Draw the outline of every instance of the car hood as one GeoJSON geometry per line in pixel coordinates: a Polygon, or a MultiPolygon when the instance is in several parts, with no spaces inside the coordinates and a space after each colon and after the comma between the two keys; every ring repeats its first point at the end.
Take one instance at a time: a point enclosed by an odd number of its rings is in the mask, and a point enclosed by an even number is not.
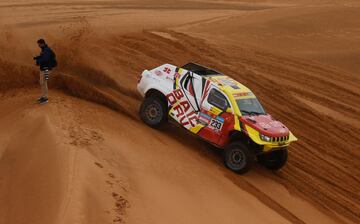
{"type": "Polygon", "coordinates": [[[283,124],[279,121],[275,120],[271,115],[248,115],[240,118],[241,122],[246,124],[255,129],[261,133],[267,136],[274,137],[279,137],[288,136],[289,134],[289,129],[283,124]]]}

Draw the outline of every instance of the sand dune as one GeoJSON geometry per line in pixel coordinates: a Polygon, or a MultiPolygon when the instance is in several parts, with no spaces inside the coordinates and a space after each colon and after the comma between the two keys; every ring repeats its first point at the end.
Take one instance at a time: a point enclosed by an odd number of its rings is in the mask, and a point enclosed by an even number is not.
{"type": "Polygon", "coordinates": [[[201,24],[185,25],[182,29],[190,31],[194,34],[205,36],[211,34],[217,39],[221,39],[235,43],[242,43],[256,48],[267,49],[272,52],[284,53],[288,55],[317,60],[330,66],[335,66],[358,75],[360,70],[359,63],[359,29],[360,25],[359,21],[359,7],[350,7],[347,5],[330,4],[325,6],[310,7],[307,5],[295,7],[278,7],[270,10],[254,11],[249,11],[240,15],[230,17],[229,19],[207,23],[207,27],[201,24]],[[230,26],[225,24],[233,24],[230,26]]]}
{"type": "Polygon", "coordinates": [[[148,1],[146,5],[139,1],[84,1],[57,2],[1,1],[0,7],[0,105],[0,223],[204,223],[358,223],[360,219],[360,181],[359,127],[360,82],[356,64],[345,63],[344,56],[356,61],[357,27],[357,6],[355,1],[305,1],[294,3],[290,1],[172,1],[148,1]],[[222,166],[221,153],[175,127],[169,126],[164,130],[156,131],[145,126],[137,116],[141,99],[135,90],[137,77],[143,69],[157,66],[166,62],[180,65],[189,61],[194,61],[214,67],[244,83],[256,93],[269,112],[289,126],[301,141],[291,146],[288,166],[278,172],[269,172],[258,166],[249,174],[241,176],[232,173],[222,166]],[[37,94],[37,71],[30,59],[37,51],[34,41],[44,35],[56,51],[60,62],[59,67],[52,75],[50,104],[43,106],[34,104],[37,94]],[[46,9],[47,13],[32,14],[36,10],[46,9]]]}

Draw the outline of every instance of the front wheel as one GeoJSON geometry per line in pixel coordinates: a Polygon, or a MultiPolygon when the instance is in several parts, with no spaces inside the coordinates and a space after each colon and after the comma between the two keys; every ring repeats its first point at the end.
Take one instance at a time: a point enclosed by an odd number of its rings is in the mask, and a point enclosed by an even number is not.
{"type": "Polygon", "coordinates": [[[146,98],[145,98],[141,105],[140,110],[140,116],[143,121],[148,125],[151,127],[156,128],[160,126],[167,121],[167,109],[165,104],[159,97],[155,96],[151,96],[146,98]]]}
{"type": "Polygon", "coordinates": [[[267,169],[272,170],[278,170],[280,169],[286,164],[288,156],[288,150],[285,148],[281,149],[279,149],[265,154],[259,155],[258,158],[259,163],[266,167],[267,169]]]}
{"type": "Polygon", "coordinates": [[[224,160],[225,166],[234,172],[241,174],[245,173],[250,170],[253,160],[252,156],[248,149],[245,145],[240,142],[234,142],[229,144],[227,148],[225,150],[225,156],[224,160]]]}

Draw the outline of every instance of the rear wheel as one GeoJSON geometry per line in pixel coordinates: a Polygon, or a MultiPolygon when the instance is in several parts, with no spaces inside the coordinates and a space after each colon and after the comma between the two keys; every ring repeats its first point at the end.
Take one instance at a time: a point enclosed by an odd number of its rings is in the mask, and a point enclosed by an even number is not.
{"type": "Polygon", "coordinates": [[[258,159],[259,163],[266,167],[267,169],[272,170],[278,170],[280,169],[286,164],[288,156],[288,151],[285,147],[284,149],[281,149],[277,150],[264,154],[258,156],[258,159]]]}
{"type": "Polygon", "coordinates": [[[140,110],[140,116],[143,121],[148,125],[151,127],[155,128],[159,127],[167,121],[167,108],[165,104],[162,100],[162,99],[156,96],[152,96],[145,98],[141,105],[140,110]]]}
{"type": "Polygon", "coordinates": [[[234,142],[229,144],[227,148],[225,150],[225,156],[224,160],[225,166],[234,172],[241,174],[246,173],[251,167],[253,160],[253,158],[251,154],[246,146],[240,142],[234,142]]]}

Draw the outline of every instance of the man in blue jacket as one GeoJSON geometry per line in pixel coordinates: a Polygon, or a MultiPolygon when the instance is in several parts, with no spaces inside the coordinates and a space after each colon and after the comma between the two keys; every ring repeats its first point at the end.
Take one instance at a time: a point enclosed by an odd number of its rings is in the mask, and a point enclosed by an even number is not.
{"type": "Polygon", "coordinates": [[[41,52],[39,56],[34,57],[35,62],[36,60],[36,65],[40,67],[40,84],[42,92],[42,96],[38,99],[39,104],[44,104],[48,102],[48,89],[47,82],[49,79],[49,73],[50,75],[52,69],[57,65],[55,53],[52,50],[46,43],[44,39],[39,39],[37,42],[39,47],[41,48],[41,52]]]}

